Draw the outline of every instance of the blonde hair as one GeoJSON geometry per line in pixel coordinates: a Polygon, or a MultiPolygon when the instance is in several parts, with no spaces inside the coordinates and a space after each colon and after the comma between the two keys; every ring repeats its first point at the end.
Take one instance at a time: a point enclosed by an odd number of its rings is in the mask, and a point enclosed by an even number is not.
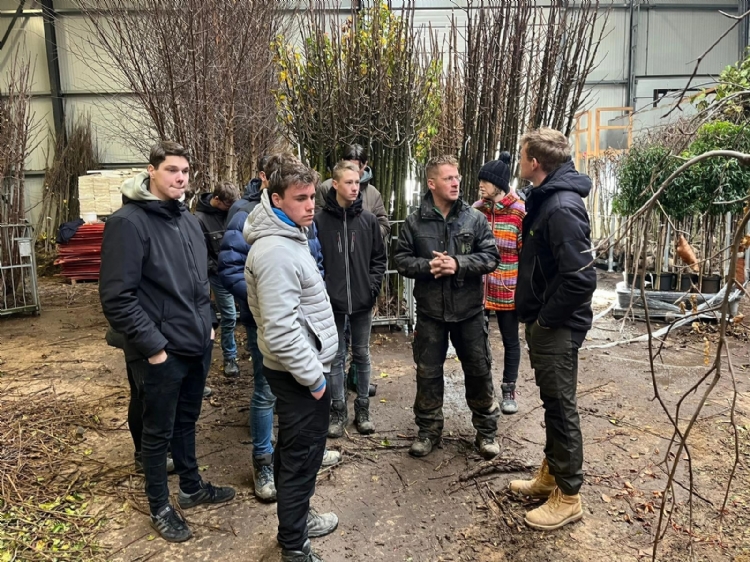
{"type": "Polygon", "coordinates": [[[425,175],[427,179],[433,178],[435,173],[441,165],[450,165],[458,168],[458,161],[453,155],[442,155],[440,156],[430,158],[427,163],[425,169],[425,175]]]}
{"type": "Polygon", "coordinates": [[[345,171],[351,171],[356,173],[359,178],[359,170],[358,166],[351,161],[345,160],[340,160],[336,165],[333,170],[332,175],[332,179],[338,182],[342,177],[345,171]]]}
{"type": "Polygon", "coordinates": [[[522,137],[520,143],[521,147],[526,147],[526,154],[529,159],[533,158],[537,160],[541,168],[544,172],[551,173],[570,159],[571,155],[570,146],[568,140],[563,133],[554,129],[545,127],[534,130],[527,133],[522,137]]]}

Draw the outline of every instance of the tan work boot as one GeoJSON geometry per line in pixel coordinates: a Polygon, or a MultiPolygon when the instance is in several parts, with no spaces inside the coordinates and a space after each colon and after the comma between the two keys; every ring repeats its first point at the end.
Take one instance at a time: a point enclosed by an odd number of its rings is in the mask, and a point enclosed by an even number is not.
{"type": "Polygon", "coordinates": [[[516,494],[534,497],[548,497],[556,487],[554,476],[550,475],[547,461],[545,458],[537,472],[531,480],[514,480],[509,483],[509,489],[516,494]]]}
{"type": "Polygon", "coordinates": [[[555,530],[560,528],[567,524],[580,520],[583,516],[582,505],[580,494],[570,495],[566,495],[561,492],[559,488],[555,487],[548,500],[541,506],[527,513],[525,517],[525,521],[528,526],[536,530],[549,531],[555,530]]]}

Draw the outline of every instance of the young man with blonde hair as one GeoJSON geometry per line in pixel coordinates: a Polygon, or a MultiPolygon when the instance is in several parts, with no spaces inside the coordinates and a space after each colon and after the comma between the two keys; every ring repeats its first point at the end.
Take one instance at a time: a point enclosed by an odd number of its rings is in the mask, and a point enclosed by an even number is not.
{"type": "Polygon", "coordinates": [[[467,403],[472,413],[472,422],[477,432],[475,444],[484,458],[491,459],[500,452],[495,439],[500,410],[495,397],[491,371],[491,356],[488,337],[488,320],[485,316],[483,302],[483,276],[497,269],[499,257],[493,234],[484,215],[460,199],[458,163],[451,155],[430,159],[426,167],[427,189],[419,209],[407,218],[401,230],[394,258],[399,274],[415,279],[414,294],[417,310],[417,322],[414,334],[413,353],[417,369],[417,390],[414,406],[415,421],[419,429],[417,438],[411,446],[410,454],[419,457],[427,456],[440,441],[444,425],[443,406],[444,379],[443,368],[450,338],[464,371],[467,403]]]}
{"type": "Polygon", "coordinates": [[[340,161],[333,170],[332,189],[326,194],[322,210],[318,211],[315,218],[326,272],[326,287],[332,303],[338,333],[339,345],[329,379],[332,397],[329,437],[336,438],[343,436],[349,418],[344,381],[346,346],[344,332],[347,316],[351,325],[352,361],[357,373],[357,397],[354,404],[356,428],[360,434],[370,434],[375,431],[369,408],[369,392],[371,368],[369,349],[373,307],[380,290],[386,268],[386,255],[377,217],[363,208],[358,166],[349,161],[340,161]]]}
{"type": "Polygon", "coordinates": [[[589,219],[583,200],[591,190],[591,179],[577,172],[571,159],[568,139],[559,131],[544,128],[527,133],[521,140],[520,176],[533,184],[526,201],[526,215],[523,221],[523,246],[520,256],[515,301],[519,320],[526,325],[526,337],[531,363],[543,405],[546,430],[545,458],[536,475],[530,480],[513,480],[509,488],[517,494],[548,498],[548,502],[526,514],[526,523],[536,530],[553,530],[580,519],[583,513],[579,491],[583,481],[583,451],[579,416],[577,410],[577,381],[578,351],[592,323],[591,299],[596,288],[596,274],[592,264],[589,219]]]}

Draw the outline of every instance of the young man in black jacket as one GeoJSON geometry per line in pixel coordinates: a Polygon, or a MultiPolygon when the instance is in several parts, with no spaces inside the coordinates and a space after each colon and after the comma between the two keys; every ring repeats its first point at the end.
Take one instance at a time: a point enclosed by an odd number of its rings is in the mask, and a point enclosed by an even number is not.
{"type": "Polygon", "coordinates": [[[386,254],[377,219],[373,214],[363,209],[358,166],[349,161],[340,161],[333,170],[332,188],[325,196],[323,209],[317,212],[315,220],[322,249],[324,267],[326,271],[326,288],[330,298],[338,331],[339,345],[329,378],[332,397],[329,437],[336,438],[343,435],[348,419],[344,379],[346,351],[345,324],[347,315],[351,324],[352,362],[357,368],[357,397],[355,401],[355,425],[361,434],[372,434],[374,430],[369,411],[370,362],[369,347],[373,307],[381,286],[386,269],[386,254]]]}
{"type": "Polygon", "coordinates": [[[206,193],[201,195],[198,201],[195,214],[199,221],[204,234],[208,251],[209,277],[209,282],[214,295],[216,305],[221,315],[220,324],[221,328],[220,339],[223,356],[223,369],[224,375],[231,378],[239,376],[240,372],[236,357],[237,349],[234,332],[236,324],[236,307],[234,298],[230,292],[225,289],[218,276],[218,256],[221,244],[226,228],[227,212],[239,198],[239,191],[232,183],[224,181],[219,183],[212,193],[206,193]]]}
{"type": "Polygon", "coordinates": [[[419,457],[426,456],[440,440],[444,423],[442,407],[444,386],[443,369],[450,337],[464,371],[467,403],[472,412],[472,422],[477,432],[476,445],[484,458],[491,459],[500,452],[495,439],[500,409],[495,397],[491,371],[491,357],[488,335],[488,320],[484,313],[483,276],[495,270],[500,260],[494,236],[484,215],[460,199],[458,163],[451,155],[429,160],[426,169],[428,190],[419,209],[407,218],[401,230],[395,257],[396,268],[403,276],[415,279],[414,295],[417,308],[417,323],[414,335],[413,354],[417,369],[417,392],[414,405],[415,418],[419,428],[418,437],[411,447],[410,454],[419,457]]]}
{"type": "Polygon", "coordinates": [[[523,221],[523,248],[520,255],[518,282],[515,295],[518,319],[525,324],[531,364],[543,404],[546,429],[545,460],[532,480],[515,480],[510,483],[510,489],[519,494],[549,498],[545,504],[526,515],[526,524],[538,530],[553,530],[583,517],[579,492],[583,479],[583,454],[579,415],[577,411],[577,380],[578,352],[592,323],[591,299],[596,288],[596,275],[592,262],[589,219],[583,200],[591,190],[591,178],[577,172],[571,159],[568,139],[559,131],[543,128],[529,133],[521,139],[520,176],[533,184],[526,200],[526,215],[523,221]]]}
{"type": "Polygon", "coordinates": [[[123,206],[107,220],[102,246],[99,290],[103,312],[112,328],[124,336],[124,351],[143,403],[142,461],[152,524],[166,541],[177,542],[188,540],[192,535],[186,521],[170,506],[166,464],[170,441],[176,471],[180,479],[179,505],[184,509],[207,503],[219,503],[231,500],[236,493],[232,488],[215,486],[201,480],[196,459],[195,426],[200,414],[203,390],[211,359],[215,317],[211,311],[206,244],[198,221],[180,201],[189,182],[189,153],[176,142],[164,141],[152,147],[148,169],[122,184],[123,206]]]}

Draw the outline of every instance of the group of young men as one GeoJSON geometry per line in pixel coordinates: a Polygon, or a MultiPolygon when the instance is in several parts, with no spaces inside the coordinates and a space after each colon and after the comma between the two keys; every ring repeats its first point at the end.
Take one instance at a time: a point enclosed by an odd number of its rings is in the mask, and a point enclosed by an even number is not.
{"type": "MultiPolygon", "coordinates": [[[[261,500],[276,501],[283,561],[317,561],[308,539],[331,533],[339,523],[335,513],[320,514],[309,508],[320,466],[340,461],[340,453],[327,449],[327,439],[341,436],[349,422],[345,361],[350,340],[355,383],[354,425],[361,434],[372,434],[376,427],[370,407],[370,336],[373,309],[386,273],[390,225],[381,196],[369,182],[372,176],[363,147],[350,146],[327,182],[293,156],[280,153],[258,160],[259,178],[250,183],[243,197],[228,183],[201,198],[195,218],[181,202],[189,178],[190,156],[177,144],[164,141],[152,149],[148,171],[123,185],[123,208],[110,217],[105,228],[100,289],[103,310],[113,330],[122,335],[127,366],[142,409],[141,458],[153,525],[166,540],[183,541],[192,536],[186,521],[169,503],[166,461],[170,446],[180,486],[177,503],[183,508],[232,500],[235,490],[202,481],[195,456],[195,435],[217,322],[210,303],[211,289],[220,312],[225,376],[239,375],[234,338],[236,300],[253,364],[254,388],[250,414],[255,492],[261,500]],[[278,441],[272,442],[274,408],[278,419],[278,441]]],[[[451,341],[463,369],[478,451],[487,460],[500,453],[496,438],[499,415],[517,412],[515,389],[520,358],[519,322],[525,324],[527,344],[544,408],[547,436],[542,466],[531,480],[512,481],[509,486],[517,493],[549,499],[525,517],[531,528],[554,529],[581,518],[582,446],[576,399],[578,350],[592,321],[591,300],[597,279],[591,263],[588,217],[582,200],[590,189],[590,179],[574,171],[567,139],[558,131],[539,129],[521,139],[520,177],[532,183],[524,201],[511,187],[508,155],[484,165],[478,177],[482,199],[472,206],[462,200],[457,160],[449,156],[431,159],[426,168],[427,189],[420,206],[402,225],[393,259],[398,272],[413,279],[417,318],[413,347],[417,386],[413,412],[419,432],[409,451],[412,456],[427,456],[440,442],[443,429],[443,365],[451,341]],[[488,310],[495,311],[505,348],[501,405],[496,398],[492,377],[488,310]]]]}

